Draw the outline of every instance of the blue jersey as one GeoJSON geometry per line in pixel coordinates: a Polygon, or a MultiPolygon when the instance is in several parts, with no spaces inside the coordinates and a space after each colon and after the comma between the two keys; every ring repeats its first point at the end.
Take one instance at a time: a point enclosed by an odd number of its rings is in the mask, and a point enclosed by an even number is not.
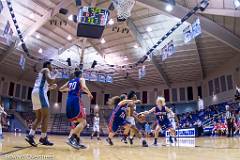
{"type": "Polygon", "coordinates": [[[127,103],[126,105],[120,106],[122,105],[118,105],[113,111],[109,122],[109,130],[113,132],[116,132],[117,131],[119,127],[124,126],[126,123],[127,125],[126,118],[126,114],[127,116],[126,112],[128,105],[127,103]]]}
{"type": "Polygon", "coordinates": [[[167,119],[168,119],[167,112],[165,106],[162,106],[162,108],[160,110],[159,107],[158,108],[156,105],[155,110],[156,119],[161,121],[167,119]]]}
{"type": "Polygon", "coordinates": [[[68,93],[68,97],[75,96],[81,96],[81,89],[80,78],[77,78],[70,80],[68,84],[69,92],[68,93]]]}
{"type": "Polygon", "coordinates": [[[158,123],[162,128],[163,129],[172,128],[172,125],[168,118],[168,115],[166,110],[166,106],[162,106],[160,110],[156,105],[155,110],[155,112],[156,118],[158,122],[158,123]]]}

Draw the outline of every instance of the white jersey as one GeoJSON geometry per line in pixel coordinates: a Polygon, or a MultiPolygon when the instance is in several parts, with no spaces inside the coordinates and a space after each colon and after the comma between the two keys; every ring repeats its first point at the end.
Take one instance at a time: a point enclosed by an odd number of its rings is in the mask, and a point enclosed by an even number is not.
{"type": "Polygon", "coordinates": [[[175,117],[173,115],[169,114],[168,113],[168,118],[172,125],[175,130],[176,128],[176,124],[175,117]]]}
{"type": "Polygon", "coordinates": [[[49,69],[45,68],[43,69],[39,72],[36,80],[34,86],[33,91],[37,91],[41,90],[45,93],[49,92],[48,91],[48,85],[49,85],[47,81],[46,74],[43,74],[43,73],[46,69],[48,72],[49,73],[50,73],[49,69]]]}
{"type": "Polygon", "coordinates": [[[94,117],[94,126],[99,126],[100,122],[100,118],[98,117],[94,117]]]}
{"type": "Polygon", "coordinates": [[[49,101],[47,95],[48,89],[49,91],[48,85],[49,85],[47,81],[47,76],[50,77],[51,77],[49,69],[45,68],[39,72],[39,73],[35,82],[34,87],[32,93],[32,98],[33,110],[38,110],[42,108],[48,108],[49,106],[49,101]],[[45,70],[45,74],[43,73],[45,70]],[[50,75],[47,75],[48,74],[50,75]]]}
{"type": "Polygon", "coordinates": [[[93,131],[96,132],[100,132],[100,127],[99,126],[100,122],[100,118],[98,117],[94,117],[93,127],[93,131]]]}

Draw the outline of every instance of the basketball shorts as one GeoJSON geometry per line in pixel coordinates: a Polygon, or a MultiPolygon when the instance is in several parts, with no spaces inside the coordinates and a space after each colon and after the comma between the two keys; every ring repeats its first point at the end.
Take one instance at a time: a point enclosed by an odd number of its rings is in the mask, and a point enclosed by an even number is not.
{"type": "Polygon", "coordinates": [[[93,125],[93,131],[96,132],[100,132],[100,128],[99,125],[93,125]]]}
{"type": "Polygon", "coordinates": [[[126,120],[128,123],[134,126],[136,125],[135,122],[135,121],[134,117],[127,117],[126,120]]]}
{"type": "Polygon", "coordinates": [[[115,132],[121,127],[127,125],[125,124],[129,124],[126,120],[118,118],[113,118],[115,117],[111,118],[108,126],[110,132],[115,132]]]}
{"type": "Polygon", "coordinates": [[[168,120],[170,119],[165,119],[163,120],[158,120],[158,125],[161,126],[162,129],[165,130],[171,128],[173,128],[172,123],[168,120]]]}
{"type": "Polygon", "coordinates": [[[66,115],[68,119],[68,120],[72,122],[82,118],[85,118],[85,114],[83,106],[80,100],[80,97],[76,96],[72,97],[68,97],[67,99],[66,110],[66,115]]]}
{"type": "Polygon", "coordinates": [[[43,91],[38,89],[34,89],[32,92],[31,99],[32,97],[33,110],[38,110],[42,108],[48,108],[49,106],[49,102],[48,98],[47,93],[46,93],[43,91]]]}

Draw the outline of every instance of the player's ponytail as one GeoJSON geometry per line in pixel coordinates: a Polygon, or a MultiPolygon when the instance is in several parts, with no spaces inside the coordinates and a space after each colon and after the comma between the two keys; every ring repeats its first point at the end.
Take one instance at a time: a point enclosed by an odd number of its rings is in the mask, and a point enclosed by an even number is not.
{"type": "Polygon", "coordinates": [[[114,96],[116,97],[111,97],[113,98],[109,99],[108,104],[111,108],[113,108],[119,104],[121,100],[119,96],[114,96]]]}

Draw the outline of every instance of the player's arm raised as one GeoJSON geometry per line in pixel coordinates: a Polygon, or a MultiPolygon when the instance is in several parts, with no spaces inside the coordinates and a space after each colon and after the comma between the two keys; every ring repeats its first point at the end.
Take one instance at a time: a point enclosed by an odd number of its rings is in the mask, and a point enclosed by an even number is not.
{"type": "Polygon", "coordinates": [[[85,80],[84,78],[80,78],[80,81],[82,88],[83,91],[86,92],[89,98],[92,99],[93,97],[90,91],[86,85],[85,80]]]}

